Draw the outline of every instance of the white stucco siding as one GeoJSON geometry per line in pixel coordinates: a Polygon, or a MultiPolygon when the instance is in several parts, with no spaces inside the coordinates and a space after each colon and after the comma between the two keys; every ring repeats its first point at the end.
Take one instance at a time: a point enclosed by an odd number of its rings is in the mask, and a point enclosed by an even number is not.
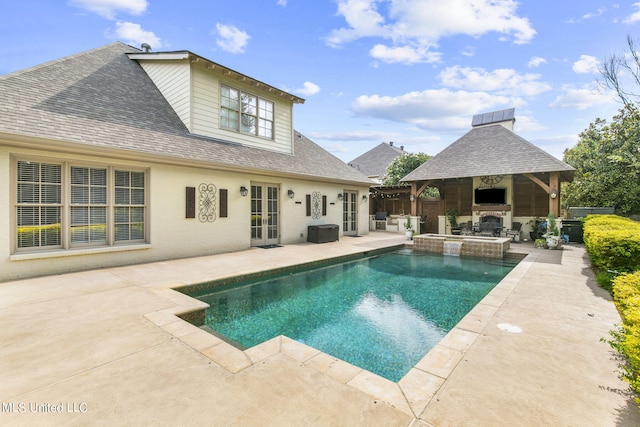
{"type": "Polygon", "coordinates": [[[193,67],[193,92],[192,125],[190,129],[193,134],[216,138],[238,143],[248,146],[287,153],[292,153],[292,136],[293,132],[292,123],[292,103],[280,97],[268,93],[236,80],[226,78],[220,74],[197,67],[193,67]],[[243,91],[273,102],[274,106],[274,139],[269,139],[220,128],[219,122],[220,96],[220,84],[243,91]]]}
{"type": "Polygon", "coordinates": [[[9,202],[11,200],[10,191],[11,186],[10,165],[10,153],[2,147],[0,147],[0,232],[0,273],[4,268],[2,260],[8,260],[11,249],[11,225],[10,221],[12,208],[9,202]]]}
{"type": "Polygon", "coordinates": [[[249,247],[250,236],[248,208],[249,202],[247,197],[242,198],[239,191],[240,186],[246,179],[243,175],[204,169],[159,165],[152,168],[150,214],[151,242],[162,258],[173,258],[236,251],[249,247]],[[186,187],[194,187],[196,192],[195,202],[196,211],[195,218],[186,218],[186,187]],[[220,189],[226,189],[228,193],[228,217],[220,217],[220,189]],[[202,205],[206,200],[212,203],[210,220],[200,220],[200,213],[204,213],[202,205]],[[200,188],[201,184],[207,187],[203,192],[200,188]]]}
{"type": "MultiPolygon", "coordinates": [[[[343,223],[343,202],[338,200],[338,197],[346,188],[338,184],[330,184],[318,182],[302,181],[285,181],[281,189],[282,197],[281,205],[283,212],[282,229],[283,227],[282,243],[287,244],[303,242],[307,241],[308,225],[333,224],[339,225],[340,237],[344,234],[343,223]],[[318,218],[311,216],[306,216],[306,195],[312,195],[316,192],[327,198],[327,214],[318,218]],[[293,190],[295,194],[294,198],[290,199],[287,194],[289,189],[293,190]]],[[[349,186],[348,190],[358,192],[358,204],[357,208],[358,220],[358,235],[368,234],[369,230],[368,218],[369,212],[369,203],[362,200],[362,195],[368,194],[368,187],[353,187],[349,186]]]]}
{"type": "Polygon", "coordinates": [[[186,61],[148,62],[141,61],[141,65],[188,129],[191,129],[191,88],[190,65],[186,61]]]}
{"type": "MultiPolygon", "coordinates": [[[[204,168],[142,162],[133,158],[129,160],[4,147],[0,147],[0,230],[0,281],[98,268],[205,255],[248,249],[251,245],[251,197],[240,195],[240,187],[258,183],[274,184],[280,188],[280,244],[292,244],[306,242],[308,224],[338,224],[342,236],[342,204],[336,197],[345,188],[341,185],[271,176],[244,174],[204,168]],[[76,246],[58,249],[15,250],[15,208],[16,180],[12,173],[16,159],[63,164],[63,169],[72,166],[107,167],[112,169],[145,171],[146,219],[147,241],[112,245],[76,246]],[[199,189],[201,183],[216,189],[208,195],[214,195],[215,217],[213,221],[199,220],[200,207],[199,202],[204,194],[199,189]],[[314,192],[327,196],[327,214],[316,219],[306,215],[306,195],[314,192]],[[186,218],[186,187],[196,187],[196,218],[186,218]],[[220,189],[228,191],[227,218],[220,217],[220,189]],[[294,199],[286,196],[290,188],[296,193],[294,199]]],[[[348,187],[349,191],[359,191],[358,217],[360,234],[368,234],[368,203],[360,200],[369,188],[348,187]]],[[[64,216],[68,217],[69,202],[68,191],[68,175],[63,180],[64,216]]],[[[63,222],[63,230],[67,229],[68,223],[63,222]]]]}

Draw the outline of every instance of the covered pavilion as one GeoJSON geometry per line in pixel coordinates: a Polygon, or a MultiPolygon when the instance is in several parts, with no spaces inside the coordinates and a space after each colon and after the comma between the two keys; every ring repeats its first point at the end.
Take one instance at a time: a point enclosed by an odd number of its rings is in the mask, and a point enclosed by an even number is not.
{"type": "Polygon", "coordinates": [[[452,231],[447,227],[446,214],[455,209],[458,223],[480,223],[486,220],[498,221],[503,227],[510,228],[515,221],[525,225],[534,217],[546,217],[551,211],[556,217],[560,216],[561,182],[571,182],[575,169],[512,132],[515,121],[514,108],[473,116],[471,130],[428,161],[404,177],[403,181],[411,183],[411,216],[421,216],[423,222],[432,224],[436,221],[432,217],[437,211],[437,230],[425,230],[429,232],[446,233],[452,231]],[[436,187],[440,193],[440,201],[431,212],[426,212],[420,196],[428,187],[436,187]]]}

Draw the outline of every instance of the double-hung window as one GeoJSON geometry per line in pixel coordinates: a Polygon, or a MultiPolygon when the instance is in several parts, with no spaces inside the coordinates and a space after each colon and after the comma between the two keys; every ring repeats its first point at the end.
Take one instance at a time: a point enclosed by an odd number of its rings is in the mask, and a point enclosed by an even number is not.
{"type": "Polygon", "coordinates": [[[21,161],[17,165],[17,204],[16,208],[17,230],[17,248],[24,248],[41,247],[46,248],[60,247],[61,243],[62,183],[62,166],[58,164],[41,163],[21,161]]]}
{"type": "Polygon", "coordinates": [[[220,123],[221,127],[227,129],[271,139],[273,138],[274,120],[274,103],[270,101],[242,91],[225,86],[221,86],[220,113],[220,123]]]}
{"type": "Polygon", "coordinates": [[[145,186],[144,173],[131,171],[115,170],[115,203],[114,210],[115,216],[115,230],[114,235],[115,241],[144,240],[145,196],[145,186]]]}
{"type": "Polygon", "coordinates": [[[45,249],[67,249],[80,247],[105,246],[129,242],[144,242],[146,238],[146,172],[114,167],[98,167],[72,164],[65,162],[60,163],[17,160],[16,165],[15,247],[19,251],[45,249]]]}
{"type": "Polygon", "coordinates": [[[71,244],[107,244],[107,169],[72,166],[71,171],[70,198],[70,236],[71,244]]]}

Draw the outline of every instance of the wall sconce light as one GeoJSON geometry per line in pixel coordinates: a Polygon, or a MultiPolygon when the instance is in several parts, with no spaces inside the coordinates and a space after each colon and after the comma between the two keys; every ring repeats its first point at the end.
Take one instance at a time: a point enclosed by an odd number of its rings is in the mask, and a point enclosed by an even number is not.
{"type": "Polygon", "coordinates": [[[240,193],[242,197],[246,197],[248,194],[248,190],[246,186],[241,186],[240,189],[240,193]]]}
{"type": "Polygon", "coordinates": [[[411,202],[415,201],[415,196],[414,194],[410,194],[410,200],[411,202]]]}
{"type": "Polygon", "coordinates": [[[337,197],[339,201],[342,201],[343,199],[343,193],[339,193],[337,197]]]}
{"type": "Polygon", "coordinates": [[[290,198],[294,198],[295,194],[293,190],[291,189],[289,189],[287,195],[288,193],[288,197],[290,198]]]}
{"type": "Polygon", "coordinates": [[[367,195],[363,195],[362,198],[363,202],[366,202],[367,200],[367,195]]]}
{"type": "Polygon", "coordinates": [[[557,197],[557,191],[555,189],[552,189],[551,193],[550,191],[550,196],[553,200],[554,199],[557,197]]]}

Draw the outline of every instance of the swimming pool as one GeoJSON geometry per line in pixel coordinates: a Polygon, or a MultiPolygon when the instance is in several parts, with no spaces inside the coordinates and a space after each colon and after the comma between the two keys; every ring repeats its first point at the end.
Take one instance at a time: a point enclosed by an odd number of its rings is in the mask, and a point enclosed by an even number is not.
{"type": "Polygon", "coordinates": [[[515,260],[502,260],[453,257],[403,249],[358,260],[248,283],[241,282],[213,289],[208,293],[196,296],[211,305],[205,314],[205,324],[239,348],[250,348],[281,334],[393,381],[398,381],[470,311],[515,265],[515,260]]]}

